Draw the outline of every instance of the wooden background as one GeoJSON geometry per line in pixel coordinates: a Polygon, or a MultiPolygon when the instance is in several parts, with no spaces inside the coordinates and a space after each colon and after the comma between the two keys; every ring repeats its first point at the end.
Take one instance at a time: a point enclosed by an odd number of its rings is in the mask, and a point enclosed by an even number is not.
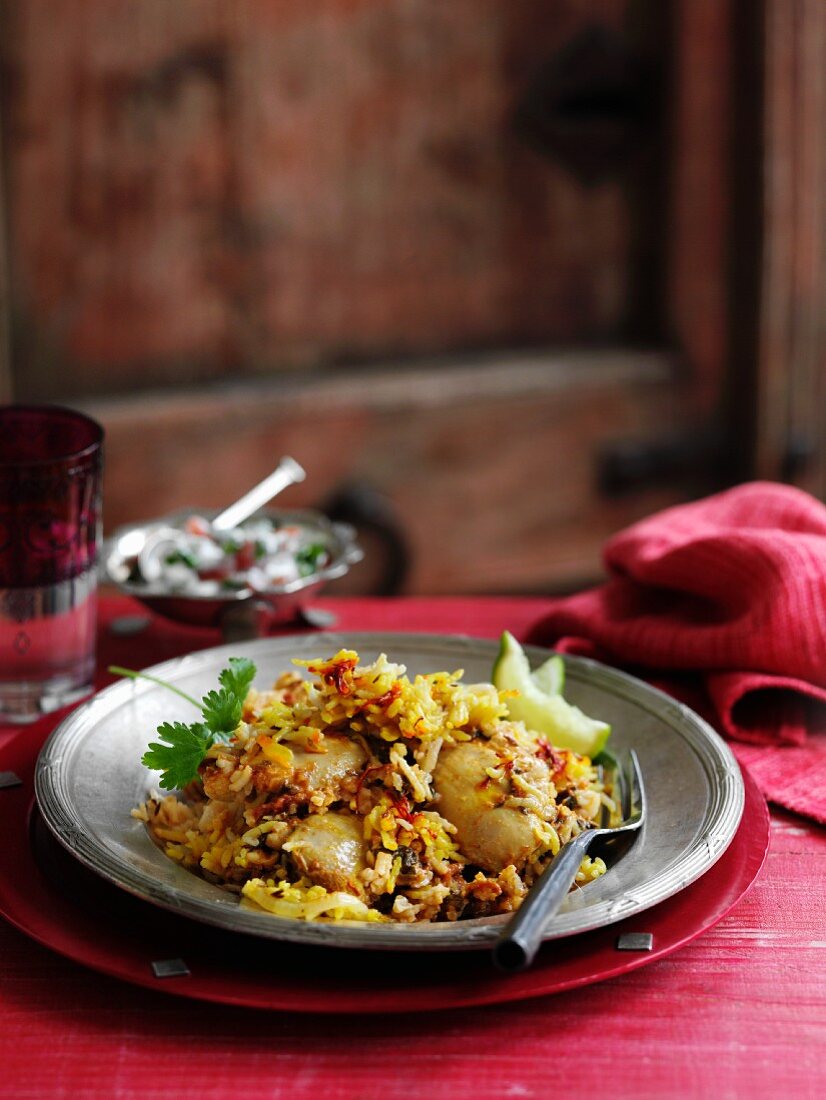
{"type": "Polygon", "coordinates": [[[178,0],[8,0],[2,25],[6,320],[0,386],[15,399],[72,403],[101,418],[108,432],[106,527],[187,505],[221,506],[268,472],[282,453],[294,453],[311,475],[284,503],[321,504],[350,484],[375,491],[401,530],[411,556],[406,591],[559,591],[596,577],[605,536],[656,507],[753,475],[784,476],[823,492],[826,467],[817,410],[823,391],[823,142],[826,15],[816,0],[518,0],[178,0]],[[551,136],[542,146],[519,126],[526,102],[551,136]]]}
{"type": "Polygon", "coordinates": [[[625,0],[502,3],[492,0],[322,0],[234,3],[217,0],[93,0],[78,6],[54,0],[16,0],[6,6],[13,90],[9,116],[14,275],[23,354],[16,383],[20,396],[80,395],[270,371],[550,340],[569,342],[617,335],[628,291],[628,228],[620,184],[588,189],[548,165],[514,136],[507,117],[526,78],[592,17],[615,27],[624,15],[625,0]]]}

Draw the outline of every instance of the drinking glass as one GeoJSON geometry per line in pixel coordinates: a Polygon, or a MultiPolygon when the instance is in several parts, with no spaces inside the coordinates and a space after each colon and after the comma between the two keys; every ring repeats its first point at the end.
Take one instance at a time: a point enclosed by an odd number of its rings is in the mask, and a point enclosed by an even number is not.
{"type": "Polygon", "coordinates": [[[78,699],[91,690],[95,663],[97,553],[99,544],[103,429],[93,420],[75,411],[58,407],[0,406],[0,722],[28,722],[78,699]]]}

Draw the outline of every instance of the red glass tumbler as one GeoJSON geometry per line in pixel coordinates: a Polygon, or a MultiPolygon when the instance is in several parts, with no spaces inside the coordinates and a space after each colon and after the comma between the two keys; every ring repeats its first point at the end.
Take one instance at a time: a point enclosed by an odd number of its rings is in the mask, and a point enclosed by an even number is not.
{"type": "Polygon", "coordinates": [[[102,428],[91,419],[75,411],[58,407],[0,406],[0,722],[27,722],[76,700],[92,689],[95,658],[97,559],[101,520],[102,428]]]}

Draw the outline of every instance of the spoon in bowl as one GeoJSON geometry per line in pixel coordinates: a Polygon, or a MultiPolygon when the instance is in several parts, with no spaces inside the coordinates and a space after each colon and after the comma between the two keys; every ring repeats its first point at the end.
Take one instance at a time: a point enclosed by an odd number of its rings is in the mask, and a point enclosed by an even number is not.
{"type": "Polygon", "coordinates": [[[289,456],[284,456],[273,472],[251,489],[246,494],[215,517],[210,524],[213,531],[226,531],[239,525],[286,488],[302,481],[306,478],[306,473],[299,463],[289,456]]]}
{"type": "MultiPolygon", "coordinates": [[[[306,473],[299,463],[289,456],[284,456],[274,471],[216,517],[209,525],[211,532],[224,532],[238,526],[290,485],[304,481],[306,473]]],[[[143,580],[150,584],[156,581],[163,575],[166,556],[185,545],[186,535],[177,528],[162,526],[148,533],[137,557],[137,565],[143,580]]]]}

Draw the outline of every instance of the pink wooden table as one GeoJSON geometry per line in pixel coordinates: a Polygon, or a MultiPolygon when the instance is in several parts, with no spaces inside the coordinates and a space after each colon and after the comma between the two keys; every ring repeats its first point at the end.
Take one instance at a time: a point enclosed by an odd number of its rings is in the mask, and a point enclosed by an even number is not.
{"type": "MultiPolygon", "coordinates": [[[[826,829],[772,810],[769,859],[750,893],[717,925],[675,953],[624,976],[564,994],[504,1005],[411,1016],[304,1016],[230,1008],[184,1000],[118,982],[69,962],[0,921],[0,1096],[19,1097],[198,1095],[203,1098],[236,1095],[358,1100],[385,1098],[606,1096],[820,1097],[826,1094],[826,829]]],[[[506,627],[519,634],[545,609],[540,599],[328,600],[323,603],[338,612],[342,629],[428,630],[494,637],[506,627]]],[[[133,638],[114,638],[107,627],[112,618],[138,610],[126,600],[109,599],[102,608],[101,646],[104,662],[145,664],[218,642],[216,635],[158,623],[133,638]]],[[[23,836],[6,836],[5,845],[26,844],[23,836]]],[[[9,733],[0,729],[0,748],[9,733]]]]}

